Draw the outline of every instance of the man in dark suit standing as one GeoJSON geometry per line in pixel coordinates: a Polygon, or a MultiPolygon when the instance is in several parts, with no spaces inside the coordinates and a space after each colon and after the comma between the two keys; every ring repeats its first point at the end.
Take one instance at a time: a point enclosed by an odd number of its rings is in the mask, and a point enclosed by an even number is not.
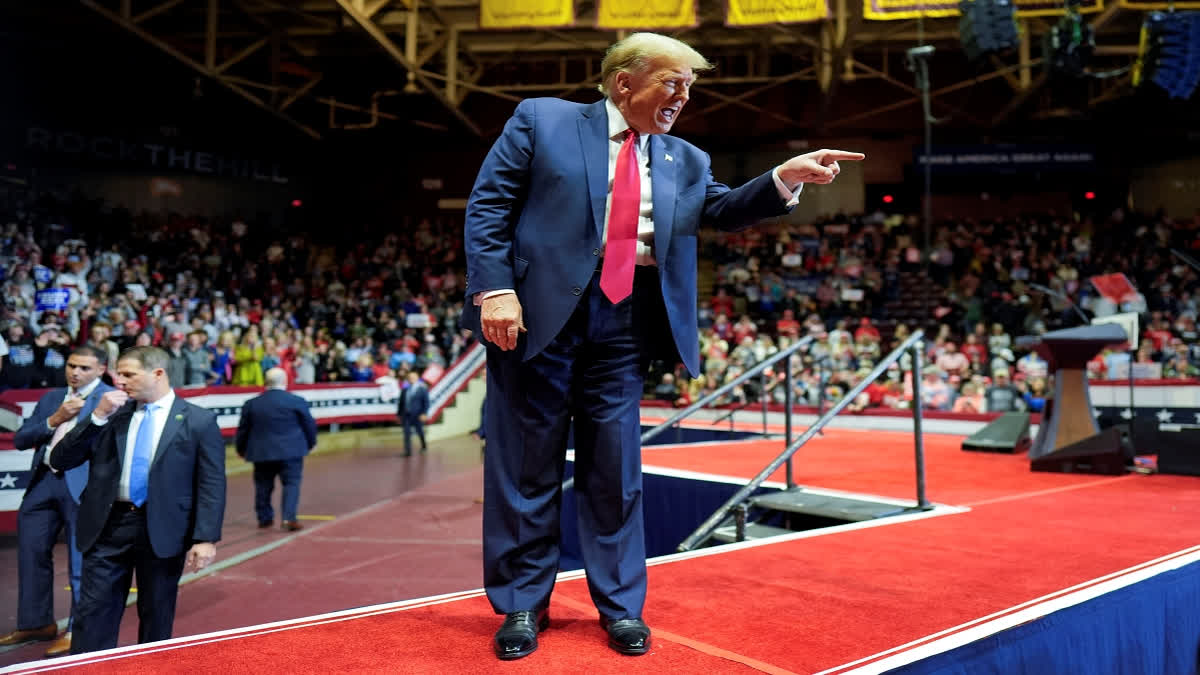
{"type": "Polygon", "coordinates": [[[824,149],[795,157],[733,190],[712,179],[708,154],[680,139],[666,135],[686,103],[697,72],[712,67],[699,53],[677,39],[637,32],[611,47],[602,62],[602,100],[588,106],[548,97],[520,102],[483,164],[468,203],[465,226],[468,283],[463,322],[488,343],[484,532],[484,585],[495,612],[507,615],[493,643],[500,659],[520,658],[537,649],[537,633],[548,625],[547,609],[559,563],[558,523],[567,434],[573,421],[581,546],[591,594],[612,649],[624,654],[642,654],[649,650],[650,632],[642,618],[646,581],[642,507],[639,401],[650,360],[682,361],[693,376],[698,375],[697,290],[698,227],[703,224],[734,230],[786,212],[804,183],[831,183],[840,170],[839,161],[864,159],[862,154],[824,149]]]}
{"type": "Polygon", "coordinates": [[[404,439],[405,457],[411,456],[411,434],[416,433],[421,445],[421,452],[426,452],[427,448],[424,432],[424,425],[427,419],[429,404],[429,397],[428,388],[417,371],[413,370],[407,374],[407,383],[401,394],[398,411],[402,421],[404,439]]]}
{"type": "Polygon", "coordinates": [[[264,393],[247,401],[243,406],[236,436],[236,449],[239,456],[254,464],[255,507],[260,529],[270,527],[274,524],[272,497],[276,475],[282,484],[281,510],[283,517],[282,528],[289,531],[296,531],[303,528],[297,519],[297,513],[304,458],[317,443],[317,428],[306,400],[285,390],[288,384],[286,372],[280,368],[270,368],[264,376],[267,389],[264,393]]]}
{"type": "Polygon", "coordinates": [[[134,570],[138,578],[139,643],[171,638],[179,580],[186,566],[200,571],[213,561],[221,532],[225,501],[224,444],[213,412],[177,398],[166,375],[167,353],[156,347],[134,347],[118,358],[115,380],[117,389],[103,394],[91,416],[66,435],[52,454],[51,467],[63,472],[91,460],[87,487],[80,505],[76,539],[84,558],[80,599],[74,615],[73,655],[115,647],[134,570]]]}
{"type": "MultiPolygon", "coordinates": [[[[68,563],[73,608],[78,602],[82,561],[76,542],[76,525],[80,497],[87,483],[88,467],[86,463],[66,472],[51,469],[50,458],[58,443],[81,420],[90,416],[101,396],[113,388],[100,380],[106,368],[107,355],[94,346],[80,346],[69,355],[66,362],[67,388],[47,391],[13,437],[16,448],[35,448],[31,477],[18,512],[18,565],[19,589],[17,630],[0,638],[0,645],[10,645],[34,639],[51,640],[57,636],[53,607],[53,549],[61,531],[65,528],[69,554],[68,563]]],[[[58,656],[70,652],[73,625],[69,622],[65,633],[54,642],[46,652],[46,656],[58,656]]]]}

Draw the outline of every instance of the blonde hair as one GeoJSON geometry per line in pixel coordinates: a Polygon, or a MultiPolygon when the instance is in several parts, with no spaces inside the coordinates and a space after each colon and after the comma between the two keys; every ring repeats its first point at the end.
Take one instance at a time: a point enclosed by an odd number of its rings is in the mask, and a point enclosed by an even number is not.
{"type": "Polygon", "coordinates": [[[644,70],[657,58],[664,57],[691,68],[696,73],[712,69],[713,65],[693,48],[677,39],[655,33],[640,32],[632,34],[610,46],[606,53],[601,65],[601,81],[598,85],[599,92],[609,97],[613,78],[620,72],[638,73],[644,70]]]}

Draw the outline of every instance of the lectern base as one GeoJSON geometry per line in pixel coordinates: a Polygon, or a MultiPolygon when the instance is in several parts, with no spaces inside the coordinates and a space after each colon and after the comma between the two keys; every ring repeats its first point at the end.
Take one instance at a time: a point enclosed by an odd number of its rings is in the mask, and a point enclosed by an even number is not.
{"type": "Polygon", "coordinates": [[[1031,467],[1033,471],[1114,475],[1123,475],[1126,471],[1126,455],[1122,444],[1120,430],[1116,428],[1109,428],[1100,433],[1064,447],[1032,460],[1031,467]]]}

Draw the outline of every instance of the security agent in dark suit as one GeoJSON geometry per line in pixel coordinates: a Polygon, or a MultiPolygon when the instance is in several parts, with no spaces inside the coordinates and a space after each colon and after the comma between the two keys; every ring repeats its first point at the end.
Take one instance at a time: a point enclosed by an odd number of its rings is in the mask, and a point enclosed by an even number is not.
{"type": "Polygon", "coordinates": [[[104,393],[91,416],[66,435],[52,454],[51,466],[62,472],[90,461],[88,487],[83,496],[78,517],[77,543],[83,555],[82,588],[74,616],[73,655],[115,647],[133,572],[138,576],[139,643],[171,638],[179,580],[185,567],[200,570],[213,561],[221,531],[225,500],[224,445],[214,413],[176,397],[166,376],[167,353],[156,347],[134,347],[118,358],[115,380],[117,390],[104,393]]]}
{"type": "Polygon", "coordinates": [[[708,154],[668,133],[687,101],[696,73],[712,66],[687,44],[665,36],[636,32],[610,48],[601,66],[603,100],[587,106],[549,97],[521,101],[483,163],[468,203],[464,230],[469,283],[462,321],[488,343],[484,532],[484,582],[493,610],[507,616],[493,642],[499,659],[521,658],[537,649],[537,633],[548,625],[547,609],[559,564],[558,532],[567,432],[574,422],[580,537],[591,595],[614,651],[641,655],[650,649],[650,632],[642,618],[646,580],[641,490],[639,400],[648,363],[655,358],[683,362],[693,376],[698,375],[697,294],[698,228],[703,224],[734,230],[786,212],[803,183],[832,183],[842,160],[863,160],[863,154],[824,149],[794,157],[733,190],[713,179],[708,154]]]}
{"type": "Polygon", "coordinates": [[[429,404],[429,396],[428,387],[414,369],[407,374],[407,386],[402,390],[399,405],[398,413],[402,421],[404,440],[405,456],[411,456],[411,434],[416,433],[421,445],[421,452],[426,452],[427,448],[424,432],[424,425],[427,419],[429,404]]]}
{"type": "MultiPolygon", "coordinates": [[[[79,501],[87,481],[88,463],[64,472],[51,469],[50,458],[56,445],[79,421],[90,416],[101,396],[113,388],[100,380],[106,368],[107,355],[95,347],[81,346],[72,351],[66,362],[66,388],[52,390],[45,394],[14,436],[15,448],[35,448],[31,470],[32,476],[24,494],[18,514],[18,567],[19,589],[17,630],[0,638],[0,645],[9,645],[35,639],[52,640],[57,634],[53,604],[53,549],[61,531],[65,528],[69,554],[68,564],[73,606],[78,602],[82,561],[76,542],[76,526],[79,501]]],[[[47,649],[46,656],[58,656],[70,652],[72,627],[69,622],[66,633],[47,649]]]]}
{"type": "Polygon", "coordinates": [[[271,502],[276,475],[282,484],[282,500],[283,529],[293,531],[303,529],[297,519],[297,512],[304,457],[317,443],[317,428],[306,400],[285,390],[288,384],[286,372],[280,368],[271,368],[264,375],[267,392],[244,402],[236,436],[236,449],[239,456],[254,464],[255,506],[259,527],[266,528],[274,524],[274,515],[271,502]]]}

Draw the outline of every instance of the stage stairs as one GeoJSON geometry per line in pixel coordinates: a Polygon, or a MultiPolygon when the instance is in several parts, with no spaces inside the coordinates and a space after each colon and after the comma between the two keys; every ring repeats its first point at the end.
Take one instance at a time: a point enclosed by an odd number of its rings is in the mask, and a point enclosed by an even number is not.
{"type": "Polygon", "coordinates": [[[712,540],[722,543],[761,539],[807,530],[900,515],[911,510],[892,503],[815,491],[804,487],[763,493],[752,497],[738,507],[713,531],[712,540]]]}

